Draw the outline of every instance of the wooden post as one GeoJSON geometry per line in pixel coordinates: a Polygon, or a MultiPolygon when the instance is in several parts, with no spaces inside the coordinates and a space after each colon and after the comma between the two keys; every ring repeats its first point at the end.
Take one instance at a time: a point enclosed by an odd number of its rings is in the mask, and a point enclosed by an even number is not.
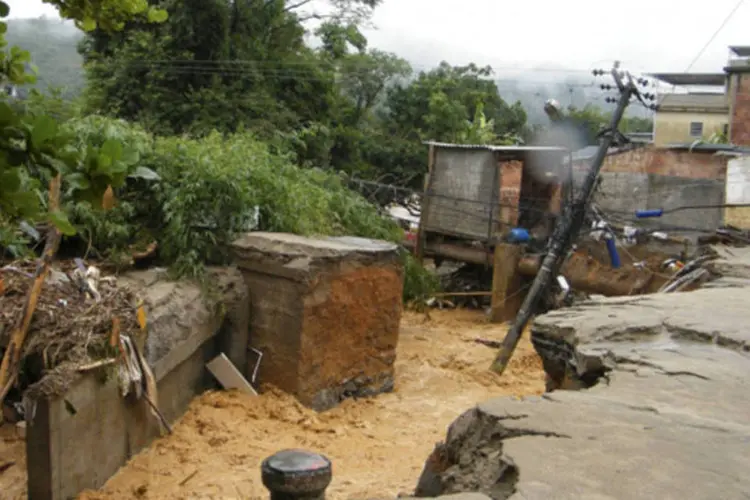
{"type": "Polygon", "coordinates": [[[491,312],[491,322],[496,323],[504,322],[513,318],[519,310],[523,297],[520,292],[522,278],[518,269],[520,260],[524,252],[523,246],[514,244],[498,243],[495,247],[493,269],[491,312]]]}
{"type": "Polygon", "coordinates": [[[417,239],[415,247],[415,256],[418,262],[422,264],[424,256],[424,251],[426,243],[426,230],[425,226],[431,198],[429,192],[432,186],[432,174],[435,158],[435,146],[430,143],[428,157],[428,170],[425,176],[424,189],[421,205],[420,216],[420,220],[417,235],[417,239]]]}

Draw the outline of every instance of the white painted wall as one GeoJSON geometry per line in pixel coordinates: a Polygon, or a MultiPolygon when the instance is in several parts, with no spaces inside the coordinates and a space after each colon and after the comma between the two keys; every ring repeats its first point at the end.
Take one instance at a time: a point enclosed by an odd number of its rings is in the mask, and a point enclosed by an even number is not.
{"type": "Polygon", "coordinates": [[[750,156],[746,156],[729,160],[727,168],[725,198],[727,204],[750,204],[750,156]]]}
{"type": "MultiPolygon", "coordinates": [[[[725,204],[750,204],[750,155],[745,157],[735,158],[728,161],[726,178],[725,199],[725,204]]],[[[733,226],[743,229],[750,229],[750,207],[729,207],[724,210],[724,223],[733,226]]]]}

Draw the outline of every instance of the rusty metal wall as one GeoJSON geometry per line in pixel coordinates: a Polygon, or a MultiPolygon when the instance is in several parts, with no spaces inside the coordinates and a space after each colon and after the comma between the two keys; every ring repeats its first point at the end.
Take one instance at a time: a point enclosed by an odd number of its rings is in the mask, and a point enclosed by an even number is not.
{"type": "Polygon", "coordinates": [[[499,179],[498,164],[495,152],[486,150],[476,150],[441,148],[436,148],[430,183],[430,188],[427,194],[429,201],[426,212],[425,229],[430,232],[481,240],[487,240],[491,220],[497,218],[498,190],[499,179]]]}

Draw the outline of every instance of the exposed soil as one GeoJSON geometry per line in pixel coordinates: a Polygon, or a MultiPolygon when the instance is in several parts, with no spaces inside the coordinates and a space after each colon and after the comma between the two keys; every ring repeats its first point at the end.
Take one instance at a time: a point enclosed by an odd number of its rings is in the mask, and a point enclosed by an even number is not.
{"type": "MultiPolygon", "coordinates": [[[[395,498],[398,493],[413,491],[425,461],[436,443],[444,438],[447,426],[460,414],[476,403],[495,396],[541,394],[544,390],[544,375],[541,364],[528,339],[524,338],[503,377],[499,378],[487,370],[496,351],[474,342],[476,337],[500,341],[507,328],[486,323],[483,314],[473,310],[430,311],[430,320],[424,314],[404,313],[396,365],[396,391],[373,399],[351,400],[328,412],[318,414],[301,406],[292,398],[278,391],[267,392],[256,398],[236,393],[210,392],[195,400],[186,414],[174,427],[174,434],[159,440],[129,463],[98,492],[83,493],[79,499],[133,499],[223,498],[268,499],[268,493],[260,482],[259,466],[263,458],[284,448],[300,447],[322,452],[334,461],[334,480],[328,491],[328,499],[395,498]]],[[[11,500],[26,498],[24,443],[15,437],[13,426],[0,426],[0,456],[0,462],[15,460],[16,464],[0,474],[0,497],[11,500]]]]}
{"type": "Polygon", "coordinates": [[[396,372],[396,392],[371,399],[351,400],[326,413],[318,414],[301,406],[293,399],[277,391],[270,391],[256,398],[235,393],[210,392],[195,400],[186,414],[175,427],[173,435],[156,441],[150,448],[137,456],[99,491],[81,494],[80,499],[173,498],[269,498],[260,480],[259,467],[263,458],[284,448],[299,447],[322,452],[334,461],[334,480],[328,491],[329,499],[395,498],[398,493],[412,491],[426,459],[437,442],[444,438],[446,428],[458,415],[478,402],[495,396],[540,394],[545,390],[542,363],[525,337],[505,374],[501,379],[488,371],[495,350],[473,342],[476,337],[500,340],[506,327],[486,324],[482,313],[470,311],[430,311],[431,321],[422,314],[406,313],[402,325],[396,372]]]}
{"type": "Polygon", "coordinates": [[[0,497],[4,500],[25,500],[27,497],[27,490],[26,483],[27,479],[26,466],[25,441],[19,437],[14,425],[0,425],[0,497]]]}
{"type": "Polygon", "coordinates": [[[393,361],[396,356],[395,348],[399,337],[399,320],[402,304],[402,279],[396,266],[363,266],[320,282],[313,293],[306,297],[298,367],[297,396],[315,409],[329,409],[337,404],[341,392],[347,391],[353,394],[376,394],[393,386],[393,361]]]}

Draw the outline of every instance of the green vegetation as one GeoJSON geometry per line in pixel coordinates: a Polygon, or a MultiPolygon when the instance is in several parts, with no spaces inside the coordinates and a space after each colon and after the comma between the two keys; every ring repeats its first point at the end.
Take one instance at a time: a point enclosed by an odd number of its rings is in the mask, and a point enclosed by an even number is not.
{"type": "MultiPolygon", "coordinates": [[[[600,131],[608,127],[611,120],[611,112],[605,112],[601,109],[592,105],[587,105],[582,108],[569,107],[566,114],[568,118],[579,125],[585,132],[585,140],[587,144],[592,145],[598,144],[597,136],[600,131]]],[[[627,116],[621,120],[619,129],[623,134],[642,132],[652,132],[653,126],[652,120],[646,118],[627,116]]]]}
{"type": "MultiPolygon", "coordinates": [[[[3,84],[15,84],[30,92],[25,100],[0,99],[0,247],[13,257],[31,251],[39,229],[51,224],[65,235],[63,249],[126,267],[138,253],[157,244],[159,260],[180,275],[200,276],[205,264],[227,262],[227,242],[255,224],[255,207],[259,208],[258,229],[302,234],[353,235],[401,241],[402,231],[375,207],[347,188],[346,175],[419,187],[426,168],[424,140],[472,143],[515,143],[530,134],[524,107],[503,100],[488,68],[446,64],[415,75],[409,64],[395,54],[372,49],[361,30],[380,0],[332,0],[320,10],[321,2],[260,0],[44,0],[58,7],[63,18],[73,20],[83,33],[48,20],[26,20],[0,24],[3,84]],[[62,180],[62,202],[59,209],[49,208],[47,187],[58,174],[62,180]],[[314,47],[305,40],[312,35],[319,41],[314,47]],[[312,32],[308,20],[317,21],[312,32]]],[[[424,297],[437,287],[437,280],[406,256],[405,299],[424,297]]],[[[585,123],[602,118],[586,108],[585,123]]],[[[0,16],[7,17],[9,7],[0,0],[0,16]]]]}

